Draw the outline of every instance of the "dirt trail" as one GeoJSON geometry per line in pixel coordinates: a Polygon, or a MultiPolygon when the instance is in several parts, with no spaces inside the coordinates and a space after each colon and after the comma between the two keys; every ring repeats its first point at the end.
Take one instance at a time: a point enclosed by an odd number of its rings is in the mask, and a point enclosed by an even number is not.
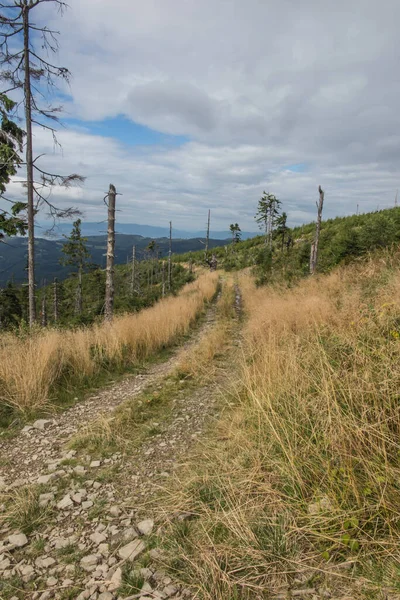
{"type": "MultiPolygon", "coordinates": [[[[13,486],[17,487],[35,481],[46,463],[50,463],[59,457],[60,450],[67,442],[82,426],[103,414],[109,413],[128,398],[132,398],[138,395],[149,386],[159,382],[172,371],[176,365],[178,353],[182,347],[181,345],[169,359],[164,362],[153,365],[142,374],[127,376],[121,381],[116,382],[65,411],[50,418],[37,420],[33,425],[26,426],[17,437],[0,442],[0,485],[13,486]]],[[[183,346],[189,348],[199,342],[213,324],[215,320],[216,304],[212,304],[208,309],[203,323],[200,328],[183,346]]]]}
{"type": "MultiPolygon", "coordinates": [[[[146,374],[127,378],[59,415],[42,430],[33,428],[16,438],[0,444],[1,456],[10,460],[0,466],[0,471],[12,493],[19,495],[19,487],[28,483],[41,483],[39,502],[49,510],[44,524],[26,536],[6,520],[0,528],[0,600],[18,600],[29,598],[36,600],[110,600],[193,599],[193,594],[179,586],[162,569],[162,558],[152,546],[151,536],[158,526],[149,508],[170,476],[187,458],[189,452],[219,413],[221,387],[225,386],[234,373],[234,342],[227,353],[220,357],[214,378],[208,383],[185,387],[175,393],[171,404],[159,423],[152,423],[154,430],[136,449],[125,454],[117,453],[110,456],[78,454],[65,448],[69,439],[101,414],[109,415],[122,401],[134,398],[150,386],[163,387],[167,377],[177,365],[182,346],[164,363],[151,367],[146,374]],[[129,565],[129,576],[127,581],[126,569],[129,565]]],[[[216,308],[214,304],[208,310],[204,324],[183,347],[194,348],[220,323],[216,308]]],[[[236,288],[235,308],[240,311],[240,294],[236,288]]],[[[239,321],[235,318],[233,329],[239,329],[239,321]]]]}

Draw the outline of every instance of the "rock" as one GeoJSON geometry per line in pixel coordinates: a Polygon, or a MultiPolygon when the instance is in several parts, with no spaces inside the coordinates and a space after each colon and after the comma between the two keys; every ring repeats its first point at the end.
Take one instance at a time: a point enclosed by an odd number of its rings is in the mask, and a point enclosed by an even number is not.
{"type": "Polygon", "coordinates": [[[38,477],[37,482],[39,484],[47,485],[51,480],[55,479],[56,476],[52,473],[53,474],[43,475],[38,477]]]}
{"type": "Polygon", "coordinates": [[[7,486],[5,482],[5,481],[4,477],[0,477],[0,492],[5,490],[7,486]]]}
{"type": "Polygon", "coordinates": [[[107,557],[109,554],[109,547],[107,543],[100,543],[98,547],[98,551],[102,556],[107,557]]]}
{"type": "Polygon", "coordinates": [[[4,558],[0,557],[0,572],[3,571],[4,571],[10,566],[11,562],[9,558],[4,558]]]}
{"type": "Polygon", "coordinates": [[[153,590],[151,586],[148,582],[145,582],[142,587],[141,590],[141,592],[146,593],[144,594],[150,593],[150,595],[152,594],[153,590]]]}
{"type": "Polygon", "coordinates": [[[57,562],[51,557],[38,557],[35,561],[35,565],[39,568],[48,568],[54,565],[57,562]]]}
{"type": "Polygon", "coordinates": [[[84,475],[86,472],[86,470],[84,466],[78,465],[73,470],[76,474],[80,475],[84,475]]]}
{"type": "Polygon", "coordinates": [[[105,534],[97,532],[94,532],[90,537],[91,541],[97,546],[106,541],[107,537],[105,534]]]}
{"type": "Polygon", "coordinates": [[[118,590],[122,583],[122,570],[121,568],[117,568],[112,577],[109,583],[108,588],[110,592],[118,590]]]}
{"type": "Polygon", "coordinates": [[[8,539],[9,543],[13,545],[15,547],[20,548],[25,546],[28,544],[28,540],[25,534],[21,533],[17,533],[19,534],[14,534],[9,536],[8,539]]]}
{"type": "Polygon", "coordinates": [[[68,538],[60,538],[62,537],[54,539],[53,544],[53,545],[56,550],[64,548],[73,543],[76,541],[74,537],[68,538]]]}
{"type": "Polygon", "coordinates": [[[55,577],[49,577],[46,581],[46,585],[49,587],[53,587],[57,585],[58,581],[55,577]]]}
{"type": "Polygon", "coordinates": [[[73,502],[69,494],[66,494],[63,499],[57,504],[57,508],[61,510],[64,510],[70,508],[72,505],[73,507],[73,502]]]}
{"type": "Polygon", "coordinates": [[[122,532],[119,537],[122,542],[128,542],[138,537],[138,535],[136,531],[133,527],[129,527],[122,532]]]}
{"type": "Polygon", "coordinates": [[[80,564],[81,566],[84,570],[89,572],[95,570],[96,566],[98,562],[98,557],[95,555],[87,555],[81,559],[80,564]]]}
{"type": "Polygon", "coordinates": [[[34,429],[43,430],[49,426],[52,422],[51,420],[42,419],[38,419],[40,420],[35,421],[32,426],[34,429]]]}
{"type": "Polygon", "coordinates": [[[145,545],[140,539],[136,539],[118,550],[118,554],[121,559],[126,560],[133,560],[142,553],[145,549],[145,545]]]}
{"type": "Polygon", "coordinates": [[[137,525],[137,527],[139,531],[142,535],[150,535],[154,527],[154,522],[152,519],[148,519],[141,522],[137,525]]]}
{"type": "Polygon", "coordinates": [[[98,596],[98,600],[113,600],[114,596],[109,592],[103,592],[98,596]]]}
{"type": "Polygon", "coordinates": [[[152,570],[149,568],[141,568],[140,571],[140,575],[146,580],[150,580],[153,574],[152,570]]]}
{"type": "Polygon", "coordinates": [[[93,502],[89,500],[88,501],[82,502],[82,508],[83,510],[87,510],[93,506],[93,502]]]}
{"type": "Polygon", "coordinates": [[[101,461],[97,460],[95,460],[90,463],[90,468],[94,468],[102,466],[101,465],[101,461]]]}
{"type": "Polygon", "coordinates": [[[118,517],[120,515],[121,511],[119,507],[117,506],[112,506],[109,510],[109,514],[114,517],[118,517]]]}
{"type": "Polygon", "coordinates": [[[44,507],[48,506],[48,504],[54,500],[54,494],[52,493],[44,493],[46,494],[41,494],[39,497],[39,503],[40,507],[44,507]]]}
{"type": "Polygon", "coordinates": [[[174,595],[178,592],[178,588],[172,585],[168,585],[162,590],[166,597],[168,598],[174,595]]]}

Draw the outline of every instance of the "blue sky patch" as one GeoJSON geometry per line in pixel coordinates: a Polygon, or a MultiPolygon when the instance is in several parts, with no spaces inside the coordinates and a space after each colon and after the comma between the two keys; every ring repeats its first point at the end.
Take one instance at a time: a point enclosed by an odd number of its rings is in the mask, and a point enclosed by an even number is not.
{"type": "Polygon", "coordinates": [[[304,163],[297,163],[299,164],[294,164],[286,166],[285,169],[293,172],[300,173],[305,172],[307,169],[307,165],[304,163]]]}
{"type": "Polygon", "coordinates": [[[173,147],[178,147],[188,142],[189,138],[185,136],[165,134],[139,124],[121,115],[119,116],[105,119],[101,121],[83,121],[75,119],[65,119],[66,126],[75,127],[84,127],[91,135],[98,135],[115,138],[122,143],[130,146],[157,145],[173,147]]]}

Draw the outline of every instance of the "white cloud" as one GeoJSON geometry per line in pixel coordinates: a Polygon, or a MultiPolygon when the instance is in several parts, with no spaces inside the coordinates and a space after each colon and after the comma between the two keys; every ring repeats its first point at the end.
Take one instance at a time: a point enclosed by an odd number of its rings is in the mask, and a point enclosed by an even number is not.
{"type": "MultiPolygon", "coordinates": [[[[190,136],[191,141],[178,149],[157,147],[144,148],[126,147],[112,139],[91,135],[83,130],[60,132],[65,154],[49,157],[48,162],[64,172],[75,171],[88,176],[84,189],[67,196],[84,206],[89,220],[102,217],[102,198],[111,180],[124,192],[119,201],[124,220],[162,224],[172,218],[179,227],[198,228],[208,207],[212,208],[219,228],[234,218],[245,228],[254,228],[253,213],[264,187],[280,196],[293,223],[314,217],[318,183],[326,189],[326,216],[354,212],[358,203],[362,211],[392,204],[399,184],[397,172],[400,157],[398,56],[397,26],[400,16],[400,3],[396,0],[325,0],[270,0],[264,3],[257,0],[201,0],[69,0],[70,8],[62,20],[45,3],[43,17],[50,17],[62,35],[60,61],[73,71],[72,100],[68,107],[72,115],[90,121],[123,114],[134,121],[169,134],[190,136]],[[290,170],[292,164],[305,164],[306,171],[290,170]]],[[[37,151],[53,152],[52,144],[37,132],[37,151]]],[[[63,201],[60,191],[54,193],[63,201]]]]}

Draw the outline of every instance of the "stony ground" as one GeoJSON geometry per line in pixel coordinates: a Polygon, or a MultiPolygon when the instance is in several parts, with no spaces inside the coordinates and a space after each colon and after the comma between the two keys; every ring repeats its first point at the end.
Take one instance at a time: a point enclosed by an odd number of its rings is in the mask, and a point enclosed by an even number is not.
{"type": "MultiPolygon", "coordinates": [[[[94,600],[192,598],[191,592],[176,585],[162,569],[162,557],[156,548],[152,548],[157,526],[148,506],[206,428],[218,409],[218,391],[224,380],[223,370],[212,384],[177,390],[165,422],[152,423],[152,432],[139,446],[128,453],[118,452],[105,456],[101,453],[88,454],[69,449],[68,444],[72,437],[101,415],[108,416],[118,405],[139,395],[149,387],[162,391],[168,376],[176,366],[178,358],[176,354],[163,363],[152,366],[147,372],[124,380],[91,397],[52,419],[40,420],[24,428],[20,436],[0,443],[0,486],[4,504],[0,508],[0,598],[65,599],[94,600]]],[[[216,312],[213,306],[200,329],[186,345],[190,347],[199,343],[215,324],[216,312]]],[[[171,518],[184,519],[185,515],[175,514],[171,518]]]]}

